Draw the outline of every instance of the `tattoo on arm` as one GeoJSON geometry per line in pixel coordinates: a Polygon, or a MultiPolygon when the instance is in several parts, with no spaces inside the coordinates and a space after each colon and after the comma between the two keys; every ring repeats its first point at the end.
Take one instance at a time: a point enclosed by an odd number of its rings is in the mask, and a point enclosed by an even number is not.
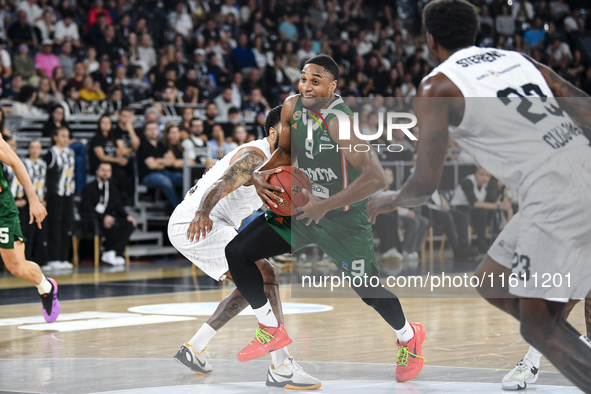
{"type": "Polygon", "coordinates": [[[217,203],[218,201],[250,180],[254,171],[260,167],[266,160],[265,156],[255,151],[247,151],[227,169],[223,176],[210,187],[206,192],[201,203],[200,209],[209,213],[217,203]]]}

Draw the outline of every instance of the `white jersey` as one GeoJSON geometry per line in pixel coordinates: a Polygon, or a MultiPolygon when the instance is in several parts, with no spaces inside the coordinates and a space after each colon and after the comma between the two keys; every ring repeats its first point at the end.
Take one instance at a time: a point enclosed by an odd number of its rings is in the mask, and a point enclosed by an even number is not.
{"type": "MultiPolygon", "coordinates": [[[[242,220],[263,205],[262,201],[256,192],[254,185],[249,186],[242,186],[237,189],[220,200],[211,213],[212,219],[215,217],[224,221],[229,225],[235,228],[239,228],[242,220]]],[[[256,140],[238,147],[226,155],[220,160],[207,172],[199,180],[194,187],[189,190],[185,196],[183,203],[187,203],[198,209],[205,192],[218,180],[219,180],[229,167],[232,159],[241,149],[252,147],[258,148],[263,152],[267,160],[271,155],[271,148],[267,138],[260,140],[256,140]]]]}
{"type": "Polygon", "coordinates": [[[434,69],[430,75],[441,73],[448,77],[458,88],[465,98],[465,107],[463,119],[457,128],[450,126],[450,136],[459,146],[495,177],[511,188],[517,189],[525,177],[536,169],[549,157],[563,151],[589,144],[581,129],[575,125],[569,115],[561,110],[542,74],[529,60],[517,52],[471,46],[456,52],[440,65],[434,69]]]}

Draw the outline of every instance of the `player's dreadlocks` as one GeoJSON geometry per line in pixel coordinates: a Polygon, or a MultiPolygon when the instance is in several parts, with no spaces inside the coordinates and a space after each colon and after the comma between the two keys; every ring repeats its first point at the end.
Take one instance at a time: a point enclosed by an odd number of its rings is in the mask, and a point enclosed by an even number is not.
{"type": "Polygon", "coordinates": [[[435,41],[445,49],[451,51],[474,45],[478,28],[478,17],[475,7],[466,0],[433,0],[424,7],[423,14],[423,20],[428,33],[432,35],[435,41]]]}
{"type": "Polygon", "coordinates": [[[331,74],[334,80],[339,80],[339,69],[337,64],[331,57],[327,55],[322,54],[313,57],[308,60],[305,64],[314,64],[318,65],[322,67],[331,74]]]}

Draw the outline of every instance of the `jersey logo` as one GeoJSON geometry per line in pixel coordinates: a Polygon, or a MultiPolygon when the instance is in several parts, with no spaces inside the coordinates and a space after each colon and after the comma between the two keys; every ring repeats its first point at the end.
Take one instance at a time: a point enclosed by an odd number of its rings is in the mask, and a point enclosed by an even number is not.
{"type": "Polygon", "coordinates": [[[293,114],[293,118],[295,121],[299,121],[301,118],[301,111],[297,111],[293,114]]]}
{"type": "Polygon", "coordinates": [[[281,224],[283,224],[283,218],[281,217],[276,218],[274,219],[281,224]]]}

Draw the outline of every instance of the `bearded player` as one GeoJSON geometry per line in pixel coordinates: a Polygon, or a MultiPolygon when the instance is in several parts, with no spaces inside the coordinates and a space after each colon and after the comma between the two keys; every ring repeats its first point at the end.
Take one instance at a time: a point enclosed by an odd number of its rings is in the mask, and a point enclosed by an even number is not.
{"type": "MultiPolygon", "coordinates": [[[[315,195],[305,191],[310,201],[298,210],[296,218],[279,216],[269,211],[257,218],[227,246],[226,251],[230,271],[239,290],[252,307],[259,322],[255,339],[238,354],[239,361],[249,361],[291,341],[284,327],[271,312],[272,308],[264,292],[264,280],[256,264],[257,260],[299,249],[311,243],[317,244],[346,276],[377,277],[379,271],[374,250],[371,226],[367,221],[366,198],[385,186],[385,176],[376,154],[368,143],[358,138],[352,131],[352,112],[340,97],[334,94],[339,76],[338,66],[330,56],[320,55],[308,60],[303,68],[299,85],[300,94],[289,97],[284,102],[281,116],[282,132],[279,147],[265,164],[252,175],[259,195],[267,206],[276,206],[282,199],[272,192],[282,189],[267,183],[269,176],[281,171],[278,167],[292,165],[292,160],[297,158],[298,168],[311,175],[315,195]],[[351,129],[351,140],[339,139],[339,120],[333,111],[339,111],[344,117],[351,129]],[[313,115],[328,110],[334,113],[324,113],[325,127],[313,121],[313,115]],[[332,145],[334,149],[320,149],[320,144],[332,145]],[[363,146],[357,151],[350,149],[352,145],[363,146]],[[308,135],[308,122],[314,131],[308,135]]],[[[408,322],[398,299],[384,287],[354,286],[354,290],[366,304],[374,308],[396,333],[398,349],[396,375],[398,381],[410,381],[421,371],[424,361],[421,348],[425,333],[421,324],[408,322]]]]}
{"type": "MultiPolygon", "coordinates": [[[[229,272],[224,250],[227,244],[235,237],[243,219],[262,206],[262,202],[252,185],[251,177],[254,170],[262,165],[276,148],[282,130],[280,121],[281,107],[276,107],[269,112],[265,125],[266,138],[242,145],[226,155],[207,172],[188,193],[173,213],[168,224],[168,234],[173,246],[206,274],[216,280],[233,279],[229,272]]],[[[183,344],[175,357],[180,363],[197,373],[207,374],[213,371],[206,357],[205,350],[208,343],[222,326],[248,306],[248,303],[236,288],[220,304],[212,316],[187,343],[183,344]]],[[[305,373],[289,354],[287,348],[283,346],[271,353],[272,362],[267,375],[267,384],[280,387],[295,389],[314,389],[322,386],[318,380],[305,373]]],[[[278,276],[274,267],[267,260],[258,260],[256,265],[264,277],[265,291],[273,302],[273,312],[277,319],[283,321],[283,317],[278,288],[278,276]]]]}
{"type": "Polygon", "coordinates": [[[478,28],[478,17],[474,6],[464,0],[434,0],[425,7],[423,14],[431,56],[440,64],[420,83],[416,101],[416,111],[421,133],[415,172],[399,192],[380,193],[369,203],[369,218],[374,221],[376,215],[397,208],[424,204],[439,185],[443,169],[449,136],[490,173],[513,190],[519,190],[519,212],[502,231],[475,272],[478,278],[488,277],[478,291],[487,301],[518,319],[522,336],[572,382],[585,392],[591,392],[591,343],[565,320],[567,300],[588,298],[591,288],[591,208],[591,148],[579,125],[591,125],[591,106],[587,95],[561,78],[549,68],[517,52],[473,46],[478,28]],[[562,280],[542,282],[548,276],[562,280]],[[516,280],[511,286],[508,279],[511,273],[516,280]]]}

